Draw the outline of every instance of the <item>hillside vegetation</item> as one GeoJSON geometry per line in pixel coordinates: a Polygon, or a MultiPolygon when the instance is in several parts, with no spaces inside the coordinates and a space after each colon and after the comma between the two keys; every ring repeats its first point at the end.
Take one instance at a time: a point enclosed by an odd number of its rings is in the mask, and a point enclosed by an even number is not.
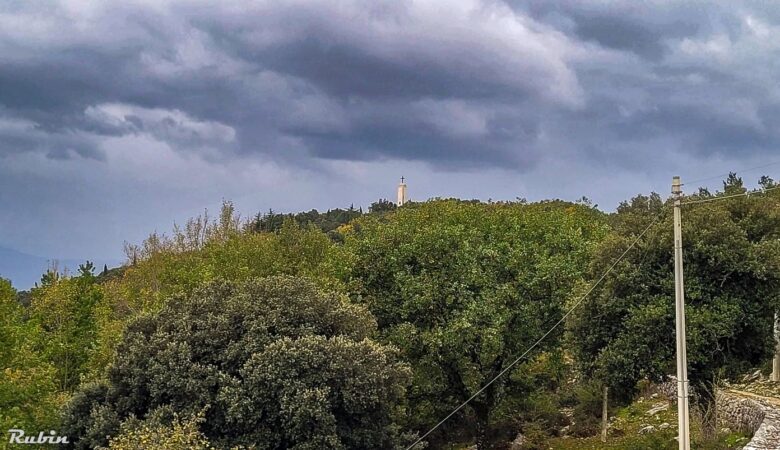
{"type": "MultiPolygon", "coordinates": [[[[507,448],[519,433],[526,436],[519,448],[584,448],[600,431],[602,389],[609,388],[609,415],[628,416],[642,383],[660,381],[674,372],[674,300],[670,203],[653,194],[627,200],[611,215],[582,202],[481,202],[438,199],[399,207],[379,201],[367,213],[354,209],[281,215],[272,212],[243,224],[229,202],[214,221],[203,215],[175,228],[170,235],[153,234],[139,245],[126,245],[127,264],[99,275],[88,262],[72,277],[49,271],[21,303],[9,283],[0,280],[0,429],[56,430],[70,438],[70,448],[193,448],[324,449],[405,448],[478,391],[476,397],[425,438],[418,448],[507,448]],[[582,296],[641,234],[636,246],[589,296],[582,296]],[[558,322],[555,329],[515,365],[517,360],[558,322]]],[[[686,206],[684,216],[690,378],[700,393],[711,392],[716,383],[767,363],[773,352],[773,316],[780,302],[780,190],[686,206]]],[[[691,200],[744,192],[742,180],[732,175],[718,194],[700,191],[691,200]]],[[[696,442],[717,442],[715,425],[704,416],[696,442]]],[[[695,407],[707,412],[714,398],[701,394],[695,407]]],[[[660,437],[667,446],[675,424],[660,437]]],[[[774,187],[772,179],[762,178],[764,187],[774,187]]]]}

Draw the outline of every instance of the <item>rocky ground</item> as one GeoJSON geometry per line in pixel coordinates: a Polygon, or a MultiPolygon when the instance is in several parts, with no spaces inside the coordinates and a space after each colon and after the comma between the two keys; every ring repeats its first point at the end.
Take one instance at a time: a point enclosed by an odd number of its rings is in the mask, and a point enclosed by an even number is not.
{"type": "MultiPolygon", "coordinates": [[[[771,382],[757,372],[744,378],[740,383],[724,385],[718,394],[718,413],[719,425],[717,441],[704,444],[700,442],[701,432],[697,417],[692,417],[691,430],[694,448],[746,450],[780,450],[780,382],[771,382]]],[[[629,406],[618,409],[609,417],[607,442],[601,442],[600,436],[579,438],[567,435],[568,426],[559,432],[560,436],[549,440],[544,448],[565,450],[648,449],[677,449],[677,439],[676,385],[673,381],[666,386],[656,386],[629,406]]],[[[523,450],[531,448],[521,434],[508,447],[513,450],[523,450]]]]}
{"type": "MultiPolygon", "coordinates": [[[[549,440],[548,449],[574,450],[629,449],[677,449],[677,423],[676,406],[661,393],[656,393],[638,399],[632,404],[618,410],[609,418],[608,438],[606,443],[602,443],[599,436],[585,438],[563,437],[549,440]]],[[[719,430],[716,449],[740,449],[749,442],[750,435],[722,424],[719,430]]],[[[700,433],[695,423],[691,431],[696,441],[700,433]]]]}

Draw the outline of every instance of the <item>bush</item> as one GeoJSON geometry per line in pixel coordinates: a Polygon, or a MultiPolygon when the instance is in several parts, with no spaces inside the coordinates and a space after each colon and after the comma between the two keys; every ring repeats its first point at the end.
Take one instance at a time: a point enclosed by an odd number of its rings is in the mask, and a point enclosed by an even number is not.
{"type": "Polygon", "coordinates": [[[79,441],[75,448],[84,449],[95,448],[104,444],[107,436],[114,434],[119,430],[120,421],[114,410],[106,406],[109,388],[106,382],[84,384],[64,408],[63,434],[72,438],[79,437],[79,441]]]}
{"type": "MultiPolygon", "coordinates": [[[[140,317],[128,325],[106,385],[85,387],[72,401],[64,418],[78,449],[108,444],[90,430],[109,430],[115,436],[117,422],[135,418],[146,420],[165,411],[176,411],[186,418],[207,410],[199,430],[216,446],[255,445],[261,448],[391,448],[401,439],[395,421],[411,375],[409,367],[398,361],[395,349],[374,343],[368,338],[377,330],[375,321],[365,308],[352,305],[343,296],[320,292],[310,281],[280,275],[239,284],[216,281],[187,297],[171,298],[159,314],[140,317]]],[[[156,433],[154,426],[143,433],[156,433]]]]}

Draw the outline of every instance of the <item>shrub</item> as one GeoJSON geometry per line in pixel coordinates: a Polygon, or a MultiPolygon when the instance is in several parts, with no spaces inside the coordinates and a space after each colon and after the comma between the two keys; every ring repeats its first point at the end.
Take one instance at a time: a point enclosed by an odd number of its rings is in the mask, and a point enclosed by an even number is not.
{"type": "MultiPolygon", "coordinates": [[[[376,322],[365,308],[353,305],[340,295],[320,292],[313,283],[300,278],[277,276],[241,283],[213,282],[189,296],[170,299],[158,314],[139,317],[128,325],[106,385],[85,387],[72,401],[64,418],[78,449],[108,444],[91,430],[111,430],[115,436],[117,421],[146,420],[162,411],[175,411],[185,417],[207,410],[199,429],[207,439],[217,446],[255,445],[261,448],[391,448],[401,439],[395,421],[410,376],[410,368],[397,360],[396,349],[374,343],[369,338],[376,330],[376,322]]],[[[156,433],[154,426],[143,433],[156,433]]]]}

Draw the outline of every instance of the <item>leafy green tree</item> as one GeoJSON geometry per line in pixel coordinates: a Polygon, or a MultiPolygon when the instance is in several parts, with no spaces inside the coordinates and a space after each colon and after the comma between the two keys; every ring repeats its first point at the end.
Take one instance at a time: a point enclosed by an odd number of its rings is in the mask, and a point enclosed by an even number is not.
{"type": "Polygon", "coordinates": [[[370,213],[375,214],[379,214],[396,210],[396,204],[393,202],[386,199],[382,198],[371,204],[369,209],[370,213]]]}
{"type": "Polygon", "coordinates": [[[78,271],[79,277],[86,277],[91,279],[95,277],[94,271],[95,273],[95,268],[94,263],[90,261],[87,261],[83,264],[79,264],[78,271]]]}
{"type": "Polygon", "coordinates": [[[257,213],[257,214],[248,228],[254,232],[273,232],[279,229],[284,221],[284,220],[287,215],[280,213],[276,213],[273,209],[269,209],[266,213],[257,213]]]}
{"type": "MultiPolygon", "coordinates": [[[[55,284],[59,279],[61,275],[58,270],[55,265],[55,267],[48,270],[42,275],[40,282],[40,286],[45,288],[46,287],[55,284]]],[[[38,283],[36,283],[34,287],[38,287],[38,283]]]]}
{"type": "Polygon", "coordinates": [[[330,289],[341,289],[338,280],[332,275],[334,258],[329,255],[336,250],[334,243],[326,234],[312,226],[302,227],[292,220],[287,220],[276,233],[256,233],[241,230],[229,204],[223,210],[217,223],[203,216],[188,221],[184,227],[176,227],[171,236],[153,234],[140,246],[129,246],[129,256],[136,255],[136,264],[126,266],[120,271],[111,270],[109,277],[96,277],[104,295],[93,310],[97,330],[93,342],[86,378],[91,381],[101,378],[112,361],[123,331],[129,320],[142,314],[158,312],[169,299],[177,295],[188,295],[203,284],[218,279],[240,282],[259,277],[283,274],[308,277],[322,287],[330,289]]]}
{"type": "Polygon", "coordinates": [[[31,302],[31,296],[29,291],[18,291],[16,294],[16,299],[18,303],[22,306],[26,308],[30,306],[31,302]]]}
{"type": "Polygon", "coordinates": [[[45,343],[42,349],[42,354],[57,370],[58,388],[62,391],[70,391],[79,385],[82,374],[86,374],[86,367],[95,336],[96,328],[94,318],[94,308],[102,297],[102,290],[95,277],[93,263],[87,262],[79,267],[78,277],[67,277],[60,275],[50,275],[42,286],[32,289],[31,320],[40,327],[41,337],[45,343]]]}
{"type": "MultiPolygon", "coordinates": [[[[276,233],[228,233],[224,236],[218,235],[202,239],[187,237],[192,233],[175,230],[172,237],[153,234],[143,243],[138,252],[141,256],[134,265],[126,269],[120,282],[122,286],[121,301],[126,302],[134,311],[156,311],[162,306],[165,300],[175,295],[190,293],[203,284],[218,278],[235,281],[241,281],[253,278],[281,274],[306,276],[326,285],[330,283],[322,267],[333,244],[325,234],[313,227],[302,227],[292,220],[286,220],[276,233]]],[[[198,219],[198,224],[206,219],[198,219]]]]}
{"type": "Polygon", "coordinates": [[[340,226],[344,225],[357,218],[363,215],[362,208],[355,209],[353,205],[346,209],[337,208],[321,213],[315,209],[306,212],[282,214],[273,212],[272,210],[265,214],[258,214],[252,222],[248,226],[251,231],[258,232],[275,232],[279,231],[287,220],[291,220],[303,227],[313,226],[318,229],[326,233],[334,231],[340,226]]]}
{"type": "MultiPolygon", "coordinates": [[[[253,232],[278,232],[287,220],[291,220],[303,227],[313,226],[324,232],[333,239],[338,241],[341,234],[337,232],[338,228],[348,224],[352,221],[364,215],[362,208],[354,208],[354,204],[346,209],[336,208],[322,213],[315,209],[306,212],[292,213],[276,213],[271,209],[265,214],[258,213],[252,221],[248,224],[247,229],[253,232]]],[[[369,206],[369,214],[380,215],[395,210],[396,206],[394,202],[381,198],[369,206]]]]}
{"type": "MultiPolygon", "coordinates": [[[[773,314],[780,300],[780,196],[767,194],[683,206],[683,234],[689,374],[701,407],[707,410],[712,407],[714,382],[720,376],[734,376],[762,362],[771,355],[774,347],[772,332],[773,314]]],[[[570,324],[573,350],[584,373],[606,381],[614,391],[628,398],[641,378],[659,381],[674,371],[674,289],[673,232],[669,212],[657,223],[584,303],[570,324]]],[[[616,223],[623,224],[644,222],[644,226],[616,227],[617,233],[603,242],[596,252],[590,270],[591,278],[599,277],[637,235],[639,229],[649,225],[651,215],[628,205],[618,210],[616,223]]],[[[745,192],[741,179],[732,174],[724,184],[724,194],[745,192]]],[[[631,202],[635,206],[644,202],[643,197],[631,202]]]]}
{"type": "Polygon", "coordinates": [[[768,176],[765,175],[760,178],[759,183],[759,184],[762,188],[767,189],[774,187],[777,185],[774,179],[768,176]]]}
{"type": "MultiPolygon", "coordinates": [[[[592,247],[607,231],[602,213],[585,206],[558,201],[535,204],[462,202],[451,199],[410,205],[382,218],[366,216],[354,223],[354,231],[346,236],[345,250],[350,255],[339,258],[349,263],[339,272],[357,300],[366,304],[377,317],[383,339],[399,348],[414,367],[414,380],[410,395],[410,422],[415,429],[425,431],[496,376],[560,319],[573,287],[580,281],[592,247]]],[[[508,407],[516,399],[527,395],[534,386],[522,383],[524,366],[508,377],[500,378],[473,401],[463,413],[445,426],[433,437],[434,441],[453,434],[469,419],[476,425],[478,447],[486,449],[491,419],[508,421],[508,417],[495,417],[500,412],[509,415],[517,412],[508,407]]],[[[556,351],[560,335],[554,332],[529,359],[544,350],[556,351]]]]}
{"type": "Polygon", "coordinates": [[[339,294],[321,292],[312,282],[298,278],[279,276],[240,283],[215,282],[195,291],[192,295],[173,298],[157,314],[138,317],[127,328],[106,383],[87,386],[73,398],[65,415],[66,430],[78,449],[106,445],[105,434],[116,435],[120,424],[133,417],[143,420],[167,410],[187,416],[206,411],[200,430],[215,446],[247,445],[270,449],[293,448],[391,448],[402,439],[396,420],[410,375],[409,367],[398,361],[395,349],[368,340],[376,329],[376,322],[365,308],[351,304],[339,294]]]}
{"type": "Polygon", "coordinates": [[[0,429],[7,430],[11,428],[26,429],[54,429],[58,423],[57,410],[64,398],[58,394],[55,381],[55,369],[40,357],[39,346],[41,342],[40,331],[35,324],[28,321],[24,309],[16,301],[15,292],[7,280],[0,279],[0,344],[0,410],[0,429]]]}
{"type": "Polygon", "coordinates": [[[726,180],[723,181],[724,188],[723,192],[728,195],[741,193],[746,192],[742,178],[735,173],[734,172],[730,172],[726,180]]]}

